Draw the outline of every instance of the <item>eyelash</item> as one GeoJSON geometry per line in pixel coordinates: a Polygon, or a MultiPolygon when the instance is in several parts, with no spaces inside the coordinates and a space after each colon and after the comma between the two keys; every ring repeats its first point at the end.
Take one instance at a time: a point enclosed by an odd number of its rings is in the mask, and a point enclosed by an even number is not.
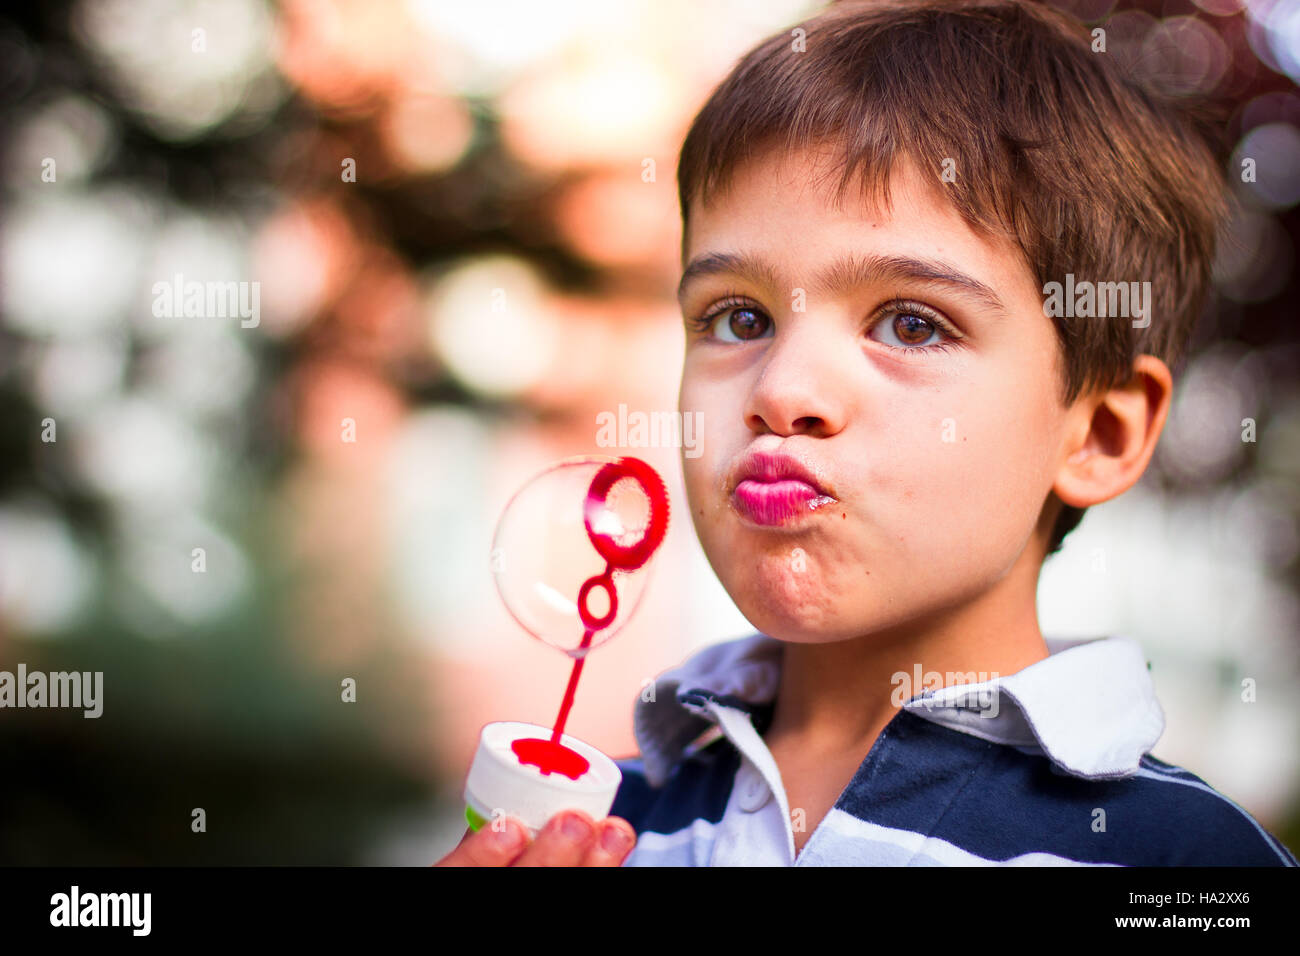
{"type": "MultiPolygon", "coordinates": [[[[896,295],[877,309],[868,331],[873,330],[882,318],[894,312],[916,315],[928,321],[939,331],[949,338],[945,341],[927,346],[901,347],[881,342],[876,343],[896,353],[920,353],[925,354],[959,348],[962,336],[949,324],[943,321],[934,310],[920,303],[896,295]]],[[[740,308],[746,308],[767,315],[762,309],[752,304],[737,292],[726,292],[714,309],[705,315],[689,319],[691,329],[706,335],[717,319],[728,312],[740,308]]]]}

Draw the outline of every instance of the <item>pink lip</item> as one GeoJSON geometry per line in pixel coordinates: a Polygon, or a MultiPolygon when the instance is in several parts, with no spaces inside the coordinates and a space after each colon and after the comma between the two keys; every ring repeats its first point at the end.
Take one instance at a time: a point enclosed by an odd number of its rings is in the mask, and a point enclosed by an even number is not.
{"type": "Polygon", "coordinates": [[[813,486],[798,480],[785,480],[766,482],[747,479],[739,483],[733,495],[738,506],[751,520],[764,525],[777,525],[800,513],[811,511],[819,504],[833,500],[819,493],[813,486]]]}
{"type": "Polygon", "coordinates": [[[741,514],[757,524],[768,526],[780,525],[797,516],[805,515],[836,499],[814,478],[811,469],[792,456],[755,452],[745,456],[736,471],[737,479],[732,495],[736,508],[741,514]]]}

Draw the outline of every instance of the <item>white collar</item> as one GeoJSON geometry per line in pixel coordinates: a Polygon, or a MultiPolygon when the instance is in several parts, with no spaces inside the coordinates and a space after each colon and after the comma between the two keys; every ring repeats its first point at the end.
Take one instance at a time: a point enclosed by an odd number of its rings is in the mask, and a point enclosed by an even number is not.
{"type": "MultiPolygon", "coordinates": [[[[1041,752],[1068,774],[1091,779],[1126,777],[1138,772],[1140,757],[1151,750],[1166,726],[1141,648],[1132,639],[1117,636],[1094,639],[1045,638],[1050,656],[1006,677],[916,693],[902,706],[923,719],[993,742],[1041,752]],[[996,716],[981,714],[972,697],[983,688],[985,705],[997,693],[996,716]]],[[[652,698],[639,697],[634,709],[634,729],[650,785],[662,786],[690,744],[717,720],[716,707],[730,707],[748,713],[775,700],[780,674],[783,643],[760,633],[706,647],[655,680],[652,698]]]]}

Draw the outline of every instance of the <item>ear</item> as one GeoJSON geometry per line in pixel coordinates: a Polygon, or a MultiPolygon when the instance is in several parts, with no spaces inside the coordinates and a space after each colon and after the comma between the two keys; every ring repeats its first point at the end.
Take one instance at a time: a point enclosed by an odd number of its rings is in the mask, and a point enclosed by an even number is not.
{"type": "Polygon", "coordinates": [[[1152,355],[1142,355],[1135,360],[1131,379],[1128,383],[1079,399],[1069,412],[1068,440],[1052,491],[1068,506],[1086,508],[1118,496],[1136,483],[1146,469],[1166,420],[1172,393],[1172,377],[1165,363],[1152,355]]]}

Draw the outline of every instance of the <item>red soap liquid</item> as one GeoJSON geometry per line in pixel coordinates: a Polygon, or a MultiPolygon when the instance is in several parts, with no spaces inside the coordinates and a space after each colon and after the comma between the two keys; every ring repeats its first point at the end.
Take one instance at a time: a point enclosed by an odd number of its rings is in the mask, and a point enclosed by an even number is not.
{"type": "MultiPolygon", "coordinates": [[[[560,743],[561,736],[574,699],[577,685],[586,656],[575,660],[559,714],[550,739],[523,738],[513,741],[511,747],[521,764],[537,766],[544,776],[557,771],[575,781],[589,770],[589,761],[580,754],[560,743]]],[[[595,631],[587,628],[580,649],[587,649],[595,631]]]]}

